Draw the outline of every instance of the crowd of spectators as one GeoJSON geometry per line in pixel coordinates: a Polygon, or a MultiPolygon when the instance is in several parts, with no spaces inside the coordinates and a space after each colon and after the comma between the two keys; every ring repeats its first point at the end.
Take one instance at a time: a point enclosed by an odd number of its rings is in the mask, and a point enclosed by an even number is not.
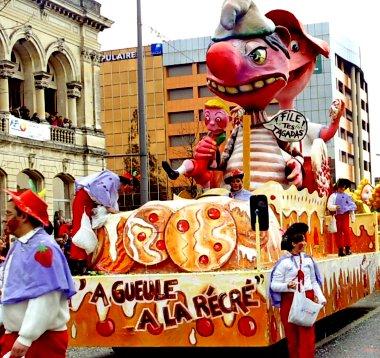
{"type": "MultiPolygon", "coordinates": [[[[59,127],[68,128],[72,129],[73,127],[72,123],[70,119],[62,116],[55,112],[53,114],[46,112],[45,115],[45,121],[52,126],[59,127]]],[[[30,117],[30,111],[25,105],[20,107],[11,109],[10,112],[13,116],[26,120],[32,121],[37,123],[41,123],[41,120],[36,112],[30,117]]]]}

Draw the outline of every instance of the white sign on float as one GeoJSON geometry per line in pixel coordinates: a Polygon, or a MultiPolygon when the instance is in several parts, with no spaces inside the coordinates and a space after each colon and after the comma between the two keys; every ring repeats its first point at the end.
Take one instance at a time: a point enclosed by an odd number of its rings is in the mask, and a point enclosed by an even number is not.
{"type": "Polygon", "coordinates": [[[293,110],[285,110],[276,115],[269,121],[263,124],[264,127],[272,131],[276,138],[284,142],[297,142],[302,140],[306,136],[307,132],[307,120],[305,116],[301,113],[297,111],[293,110]]]}

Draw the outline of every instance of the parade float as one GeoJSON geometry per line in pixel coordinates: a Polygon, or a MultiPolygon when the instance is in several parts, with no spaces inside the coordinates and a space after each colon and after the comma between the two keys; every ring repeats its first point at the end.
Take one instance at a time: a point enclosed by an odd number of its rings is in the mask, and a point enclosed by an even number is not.
{"type": "MultiPolygon", "coordinates": [[[[323,276],[323,291],[328,301],[318,318],[325,317],[352,304],[380,287],[380,260],[377,213],[371,211],[358,214],[351,228],[353,238],[352,255],[337,258],[333,235],[327,232],[330,216],[326,214],[326,204],[331,183],[325,141],[335,134],[342,110],[342,103],[333,103],[330,114],[331,124],[324,131],[330,131],[328,136],[312,137],[313,124],[293,108],[286,109],[270,119],[264,109],[290,83],[289,70],[307,64],[310,79],[317,53],[328,54],[328,45],[306,34],[301,24],[293,17],[262,15],[251,1],[225,1],[222,9],[221,20],[207,53],[208,87],[219,97],[244,107],[246,114],[241,122],[236,124],[215,169],[211,172],[215,186],[220,186],[224,174],[237,168],[245,170],[245,186],[256,197],[266,196],[269,229],[260,231],[258,216],[250,201],[235,200],[212,189],[196,199],[175,198],[167,201],[150,201],[133,211],[109,214],[103,227],[97,229],[98,244],[91,257],[91,269],[99,274],[75,277],[77,293],[71,300],[71,318],[68,326],[71,346],[144,347],[256,347],[274,344],[284,337],[278,309],[272,307],[268,294],[271,269],[282,253],[280,248],[282,231],[295,222],[308,223],[307,252],[317,260],[323,276]],[[304,36],[305,44],[311,46],[306,62],[302,64],[292,51],[291,37],[304,36]],[[302,168],[304,157],[300,143],[309,132],[314,147],[310,167],[302,168]],[[302,182],[306,175],[313,175],[313,188],[303,186],[302,182]]],[[[211,159],[217,149],[211,140],[202,139],[196,147],[194,159],[211,159]]],[[[288,92],[294,97],[304,88],[300,83],[300,89],[288,92]]],[[[378,197],[374,194],[371,203],[378,203],[378,197]]]]}

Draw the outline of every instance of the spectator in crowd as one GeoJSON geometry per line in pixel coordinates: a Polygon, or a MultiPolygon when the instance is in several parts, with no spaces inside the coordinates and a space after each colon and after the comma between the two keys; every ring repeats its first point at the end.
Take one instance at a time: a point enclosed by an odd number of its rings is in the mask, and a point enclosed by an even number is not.
{"type": "Polygon", "coordinates": [[[63,119],[63,127],[71,129],[72,128],[72,124],[71,120],[66,117],[64,118],[63,119]]]}
{"type": "Polygon", "coordinates": [[[56,238],[58,237],[58,233],[61,225],[65,223],[66,220],[65,219],[63,214],[63,210],[59,209],[61,210],[55,211],[53,220],[54,230],[54,237],[56,238]]]}
{"type": "Polygon", "coordinates": [[[14,116],[18,118],[21,118],[20,113],[18,108],[12,108],[11,110],[10,108],[10,113],[14,116]]]}
{"type": "Polygon", "coordinates": [[[47,205],[41,198],[30,190],[16,192],[5,190],[11,197],[5,212],[5,228],[10,235],[14,235],[16,239],[4,262],[4,278],[1,295],[2,310],[1,321],[6,331],[2,338],[1,345],[1,356],[22,357],[46,357],[65,358],[68,344],[67,322],[69,318],[69,310],[68,299],[75,294],[75,287],[64,255],[52,237],[47,234],[43,228],[49,225],[47,205]]]}
{"type": "Polygon", "coordinates": [[[35,112],[30,119],[30,120],[34,122],[39,123],[41,122],[38,116],[37,112],[35,112]]]}
{"type": "Polygon", "coordinates": [[[312,257],[304,253],[306,245],[305,235],[309,229],[307,224],[301,223],[295,223],[288,228],[284,234],[280,248],[289,252],[280,258],[273,268],[270,279],[270,294],[273,306],[280,308],[280,315],[287,340],[289,355],[290,358],[313,358],[315,351],[315,333],[314,326],[310,327],[301,326],[288,322],[289,313],[292,303],[295,290],[302,284],[306,295],[309,299],[324,305],[326,300],[321,289],[322,281],[318,268],[312,257]]]}
{"type": "Polygon", "coordinates": [[[234,169],[226,174],[224,180],[225,183],[231,186],[229,197],[240,200],[250,200],[250,198],[252,194],[249,190],[243,189],[243,181],[244,173],[242,170],[238,169],[234,169]]]}
{"type": "Polygon", "coordinates": [[[21,106],[19,112],[20,110],[20,115],[22,119],[26,120],[30,120],[30,110],[25,106],[21,106]]]}

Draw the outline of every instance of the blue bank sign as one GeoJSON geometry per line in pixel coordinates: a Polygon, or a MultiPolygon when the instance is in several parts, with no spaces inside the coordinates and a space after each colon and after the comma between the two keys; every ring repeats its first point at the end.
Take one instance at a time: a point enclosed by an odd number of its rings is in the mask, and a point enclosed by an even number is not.
{"type": "MultiPolygon", "coordinates": [[[[136,51],[131,51],[129,52],[122,52],[111,54],[104,54],[102,58],[102,62],[120,61],[121,60],[136,59],[138,56],[136,51]]],[[[157,56],[162,55],[162,46],[161,42],[156,44],[151,44],[151,55],[153,56],[157,56]]]]}

